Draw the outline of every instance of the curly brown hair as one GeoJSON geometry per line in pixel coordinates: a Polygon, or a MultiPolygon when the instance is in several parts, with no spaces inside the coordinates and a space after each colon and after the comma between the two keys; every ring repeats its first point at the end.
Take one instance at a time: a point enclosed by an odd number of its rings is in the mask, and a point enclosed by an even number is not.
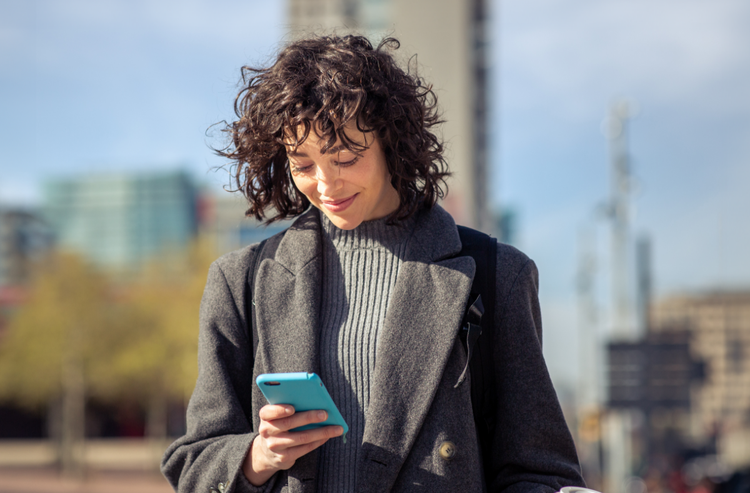
{"type": "Polygon", "coordinates": [[[303,143],[312,129],[324,144],[321,151],[325,152],[339,142],[353,152],[361,152],[364,148],[347,137],[343,127],[353,120],[361,132],[374,132],[384,152],[392,183],[400,198],[400,207],[389,216],[390,221],[408,218],[422,205],[430,207],[447,192],[445,180],[449,175],[443,155],[443,143],[430,129],[440,123],[435,92],[415,74],[402,70],[389,52],[399,48],[400,44],[395,38],[386,38],[375,49],[364,36],[319,36],[293,42],[281,50],[274,64],[267,68],[242,67],[242,87],[233,105],[238,120],[225,125],[224,131],[232,138],[228,146],[215,152],[233,161],[231,167],[237,189],[247,198],[249,205],[246,215],[269,223],[301,214],[310,206],[309,201],[295,186],[290,173],[285,144],[295,147],[303,143]],[[265,214],[270,207],[276,214],[267,219],[265,214]]]}

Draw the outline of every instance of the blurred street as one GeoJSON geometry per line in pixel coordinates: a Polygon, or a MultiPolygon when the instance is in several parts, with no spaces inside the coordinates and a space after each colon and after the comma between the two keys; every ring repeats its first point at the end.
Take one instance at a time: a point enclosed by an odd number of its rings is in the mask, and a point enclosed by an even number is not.
{"type": "Polygon", "coordinates": [[[0,468],[0,493],[123,493],[127,492],[152,493],[170,493],[172,489],[163,477],[154,472],[95,472],[88,475],[85,479],[79,480],[64,478],[53,468],[16,468],[10,469],[0,468]]]}
{"type": "Polygon", "coordinates": [[[161,444],[151,444],[144,440],[94,440],[87,443],[85,454],[87,472],[79,478],[63,477],[54,465],[54,452],[47,440],[2,440],[0,444],[0,493],[115,493],[124,492],[159,493],[170,493],[172,489],[158,471],[158,462],[165,445],[161,444]]]}

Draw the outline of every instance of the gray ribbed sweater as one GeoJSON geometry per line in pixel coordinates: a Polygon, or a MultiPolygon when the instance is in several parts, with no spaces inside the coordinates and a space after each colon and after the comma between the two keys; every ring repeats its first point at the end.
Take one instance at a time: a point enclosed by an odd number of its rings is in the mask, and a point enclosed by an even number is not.
{"type": "Polygon", "coordinates": [[[352,231],[340,230],[321,212],[324,255],[320,339],[320,367],[321,377],[350,428],[345,445],[341,439],[331,440],[324,444],[319,453],[317,492],[351,492],[355,490],[356,466],[362,440],[369,401],[370,379],[374,369],[378,332],[382,326],[390,297],[414,222],[410,220],[387,226],[385,219],[364,222],[352,231]]]}

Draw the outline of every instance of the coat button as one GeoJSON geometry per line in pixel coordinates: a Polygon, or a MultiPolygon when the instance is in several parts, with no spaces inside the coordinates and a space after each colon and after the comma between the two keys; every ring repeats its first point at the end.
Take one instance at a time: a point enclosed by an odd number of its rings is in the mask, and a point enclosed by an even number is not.
{"type": "Polygon", "coordinates": [[[439,450],[439,454],[442,459],[447,460],[452,460],[456,453],[456,447],[453,443],[449,441],[445,441],[440,445],[439,450]]]}

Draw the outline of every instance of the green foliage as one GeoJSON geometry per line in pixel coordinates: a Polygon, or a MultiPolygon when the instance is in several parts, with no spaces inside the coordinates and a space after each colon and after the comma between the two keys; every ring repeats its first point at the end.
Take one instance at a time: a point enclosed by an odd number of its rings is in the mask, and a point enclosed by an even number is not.
{"type": "Polygon", "coordinates": [[[209,265],[213,259],[212,250],[206,244],[196,244],[183,255],[165,255],[151,264],[136,281],[124,289],[122,304],[130,310],[128,316],[122,319],[128,321],[129,326],[119,328],[118,333],[128,335],[114,342],[120,347],[109,363],[107,371],[95,376],[91,383],[98,395],[109,399],[125,395],[148,400],[156,394],[162,394],[166,397],[187,397],[193,389],[197,375],[197,350],[199,306],[209,265]]]}
{"type": "Polygon", "coordinates": [[[28,406],[40,406],[62,394],[61,369],[65,361],[74,361],[85,366],[97,366],[97,362],[104,354],[99,342],[111,319],[108,286],[106,280],[77,257],[65,254],[54,254],[39,265],[27,302],[12,318],[0,346],[0,396],[28,406]]]}
{"type": "Polygon", "coordinates": [[[60,374],[63,365],[72,361],[82,366],[87,395],[108,401],[135,400],[145,403],[156,395],[175,398],[187,396],[192,390],[197,374],[198,310],[208,268],[214,253],[206,244],[197,243],[186,252],[168,255],[156,260],[134,279],[126,283],[114,283],[79,258],[69,254],[55,254],[40,265],[27,301],[13,316],[0,343],[0,398],[28,406],[39,407],[60,396],[65,389],[60,374]]]}

